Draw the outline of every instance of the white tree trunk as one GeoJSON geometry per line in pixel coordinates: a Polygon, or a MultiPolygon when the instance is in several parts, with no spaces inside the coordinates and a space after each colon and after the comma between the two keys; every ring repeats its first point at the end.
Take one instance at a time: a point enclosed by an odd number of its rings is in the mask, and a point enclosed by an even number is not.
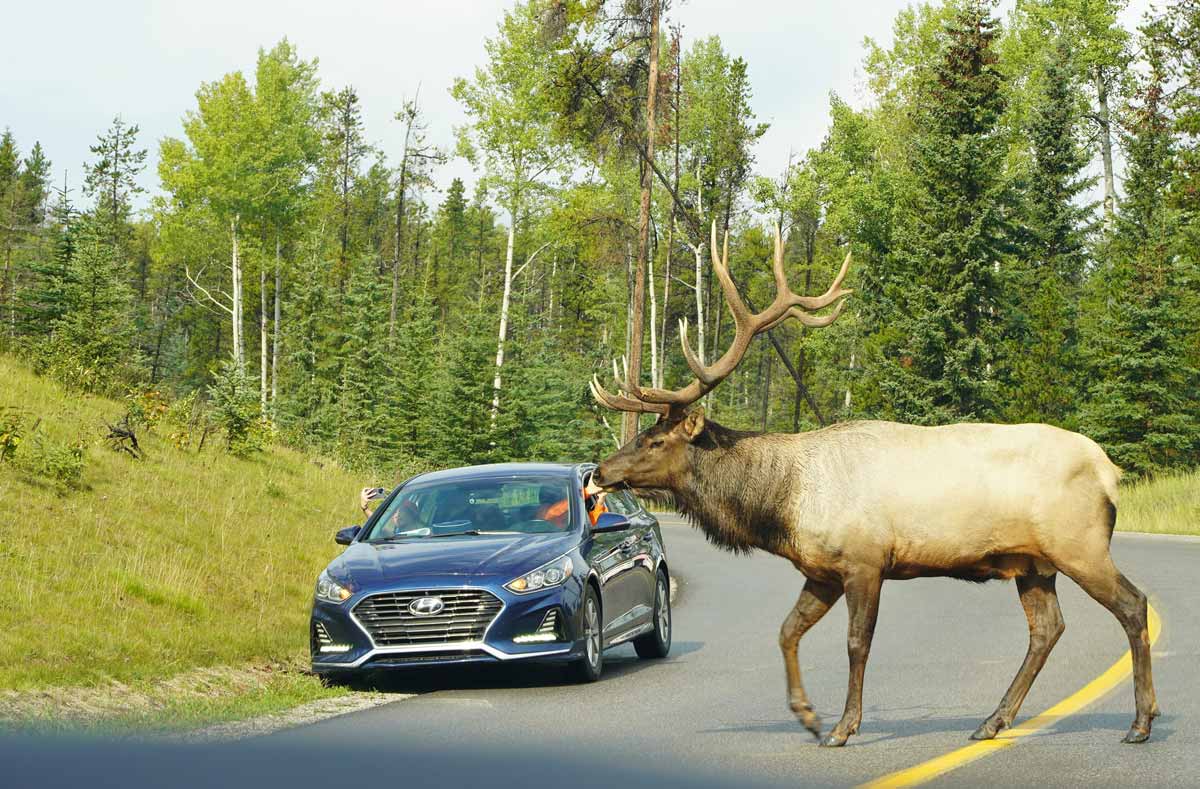
{"type": "Polygon", "coordinates": [[[652,385],[656,386],[659,378],[659,362],[657,328],[657,298],[655,289],[653,255],[647,255],[647,280],[650,299],[650,313],[649,326],[650,330],[651,372],[650,378],[652,385]]]}
{"type": "Polygon", "coordinates": [[[281,268],[280,245],[277,237],[276,244],[275,277],[273,298],[274,304],[271,368],[271,392],[270,399],[273,406],[276,401],[278,392],[278,371],[281,313],[281,268]]]}
{"type": "MultiPolygon", "coordinates": [[[[844,400],[844,410],[848,415],[852,406],[851,393],[851,388],[848,382],[845,393],[844,400]]],[[[849,369],[852,373],[854,369],[856,360],[853,351],[850,358],[849,369]]]]}
{"type": "Polygon", "coordinates": [[[705,322],[702,277],[702,243],[692,246],[695,260],[695,284],[698,342],[697,349],[699,361],[705,364],[705,322]]]}
{"type": "Polygon", "coordinates": [[[508,318],[511,297],[515,236],[516,212],[515,207],[511,214],[511,218],[507,241],[505,268],[495,368],[491,417],[493,424],[498,414],[502,382],[501,375],[504,358],[504,348],[507,334],[508,318]]]}
{"type": "Polygon", "coordinates": [[[235,363],[240,370],[244,369],[244,348],[242,330],[243,307],[242,302],[242,278],[239,254],[238,227],[240,217],[236,214],[231,222],[232,252],[231,272],[232,282],[232,312],[231,316],[232,326],[233,355],[235,363]]]}
{"type": "Polygon", "coordinates": [[[1103,171],[1103,206],[1105,229],[1111,230],[1115,209],[1116,197],[1114,180],[1111,125],[1107,86],[1102,73],[1097,69],[1096,81],[1100,130],[1100,137],[1103,171]]]}
{"type": "Polygon", "coordinates": [[[668,226],[666,251],[664,267],[663,304],[663,315],[661,329],[659,336],[659,356],[661,360],[658,371],[658,377],[652,384],[659,388],[664,388],[664,383],[666,360],[666,347],[667,323],[669,312],[669,287],[671,271],[671,261],[673,248],[674,222],[674,211],[672,211],[671,221],[668,226]]]}
{"type": "Polygon", "coordinates": [[[267,376],[268,360],[267,313],[266,287],[267,281],[267,274],[265,265],[260,265],[260,405],[261,413],[265,416],[267,409],[267,394],[268,380],[267,376]]]}

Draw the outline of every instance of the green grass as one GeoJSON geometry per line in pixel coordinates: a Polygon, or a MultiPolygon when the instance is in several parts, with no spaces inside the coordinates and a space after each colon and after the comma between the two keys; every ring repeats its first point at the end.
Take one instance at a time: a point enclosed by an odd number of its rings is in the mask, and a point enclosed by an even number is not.
{"type": "Polygon", "coordinates": [[[1189,473],[1158,477],[1150,480],[1133,482],[1121,488],[1117,522],[1117,530],[1169,534],[1200,535],[1200,470],[1189,473]]]}
{"type": "MultiPolygon", "coordinates": [[[[0,356],[0,407],[15,407],[51,441],[87,443],[81,484],[67,490],[0,462],[0,694],[13,698],[41,689],[66,686],[101,688],[152,683],[204,667],[299,666],[307,652],[307,618],[316,574],[340,550],[331,539],[336,528],[362,521],[354,500],[363,480],[331,463],[278,447],[246,460],[228,456],[211,436],[204,452],[176,450],[164,436],[139,432],[146,458],[139,461],[110,450],[100,441],[106,421],[115,422],[126,411],[120,402],[68,393],[51,380],[37,377],[10,357],[0,356]]],[[[234,708],[276,705],[328,693],[315,680],[292,669],[243,693],[183,698],[184,708],[174,709],[167,699],[146,713],[194,719],[233,714],[234,708]]]]}

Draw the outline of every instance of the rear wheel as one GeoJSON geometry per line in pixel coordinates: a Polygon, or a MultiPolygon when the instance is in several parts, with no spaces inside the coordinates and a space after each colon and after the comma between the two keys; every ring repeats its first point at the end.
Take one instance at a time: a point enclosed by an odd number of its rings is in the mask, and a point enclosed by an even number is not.
{"type": "Polygon", "coordinates": [[[589,584],[586,588],[581,615],[584,640],[584,655],[573,667],[576,680],[583,683],[595,682],[600,678],[603,666],[600,607],[594,588],[589,584]]]}
{"type": "Polygon", "coordinates": [[[670,650],[672,625],[670,604],[669,583],[665,572],[660,569],[657,574],[653,617],[654,630],[632,641],[639,658],[650,659],[666,657],[670,650]]]}

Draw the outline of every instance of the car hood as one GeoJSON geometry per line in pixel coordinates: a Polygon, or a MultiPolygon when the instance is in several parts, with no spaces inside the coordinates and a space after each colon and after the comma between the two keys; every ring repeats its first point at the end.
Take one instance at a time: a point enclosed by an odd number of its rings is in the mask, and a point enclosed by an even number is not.
{"type": "Polygon", "coordinates": [[[490,536],[486,535],[427,539],[423,538],[374,544],[362,542],[353,544],[330,565],[329,572],[335,578],[347,578],[360,588],[412,578],[446,576],[503,576],[502,581],[510,580],[571,550],[579,541],[578,533],[490,536]]]}

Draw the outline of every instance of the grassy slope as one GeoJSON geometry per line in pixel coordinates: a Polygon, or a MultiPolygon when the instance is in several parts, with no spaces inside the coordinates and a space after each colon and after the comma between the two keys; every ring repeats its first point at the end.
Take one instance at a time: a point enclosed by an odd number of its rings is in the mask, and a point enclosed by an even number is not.
{"type": "Polygon", "coordinates": [[[1187,474],[1167,476],[1144,482],[1135,482],[1122,487],[1118,508],[1117,529],[1121,531],[1134,531],[1171,534],[1200,534],[1200,470],[1187,474]]]}
{"type": "MultiPolygon", "coordinates": [[[[100,685],[116,680],[137,685],[205,666],[295,664],[306,652],[308,610],[316,574],[338,549],[331,539],[335,528],[361,520],[353,497],[362,480],[327,463],[322,467],[299,453],[276,448],[250,460],[232,458],[211,446],[202,453],[177,451],[163,437],[141,436],[147,458],[139,462],[112,452],[97,441],[87,452],[82,489],[64,493],[0,464],[0,596],[0,690],[62,685],[100,685]]],[[[98,439],[105,419],[113,421],[124,412],[119,402],[65,394],[54,382],[34,376],[10,358],[0,356],[0,406],[17,406],[57,440],[98,439]]]]}

